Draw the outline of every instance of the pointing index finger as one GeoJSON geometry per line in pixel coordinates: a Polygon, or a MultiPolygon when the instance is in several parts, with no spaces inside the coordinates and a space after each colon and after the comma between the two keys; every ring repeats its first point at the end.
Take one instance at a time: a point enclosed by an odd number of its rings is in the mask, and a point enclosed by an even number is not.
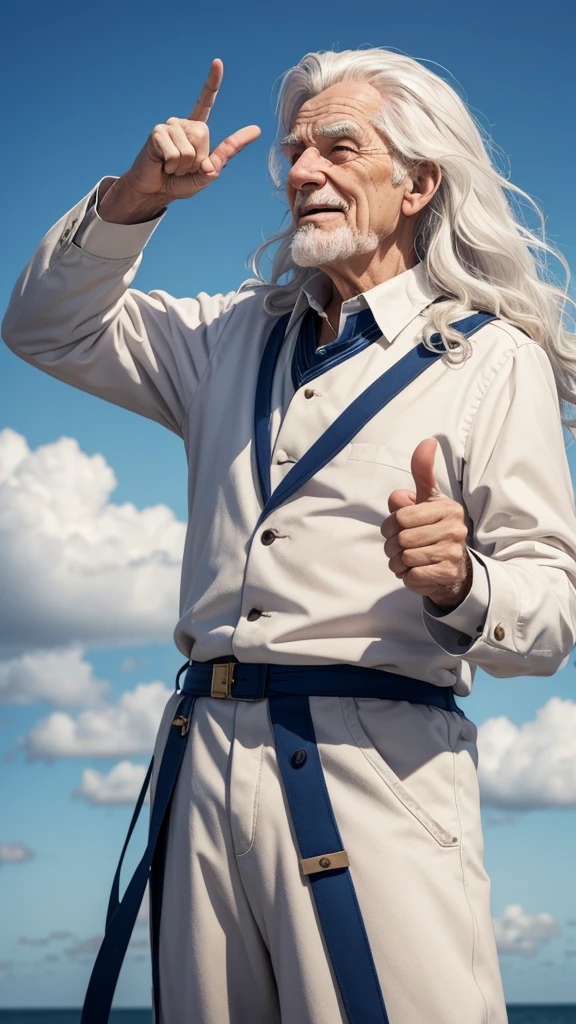
{"type": "Polygon", "coordinates": [[[219,90],[223,76],[223,62],[218,58],[213,60],[208,77],[197,100],[188,120],[195,121],[207,121],[219,90]]]}

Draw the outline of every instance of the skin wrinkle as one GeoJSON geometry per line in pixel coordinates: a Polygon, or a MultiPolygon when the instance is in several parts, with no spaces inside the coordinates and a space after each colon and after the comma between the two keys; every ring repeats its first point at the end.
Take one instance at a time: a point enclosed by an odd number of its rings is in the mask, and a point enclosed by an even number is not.
{"type": "MultiPolygon", "coordinates": [[[[314,129],[314,134],[319,137],[336,138],[342,138],[348,136],[356,136],[361,134],[357,126],[352,122],[340,121],[329,125],[319,126],[314,129]]],[[[279,144],[281,148],[303,144],[298,132],[292,132],[283,138],[279,144]]]]}
{"type": "MultiPolygon", "coordinates": [[[[414,180],[407,176],[401,184],[392,184],[395,168],[393,157],[373,122],[379,115],[383,99],[377,89],[366,82],[347,82],[334,85],[306,101],[300,108],[286,140],[298,139],[297,148],[292,154],[288,146],[286,155],[295,159],[289,171],[286,186],[287,196],[293,217],[296,194],[329,188],[349,204],[343,220],[356,237],[364,236],[364,249],[345,259],[333,258],[321,267],[332,280],[333,295],[325,311],[332,322],[338,322],[342,300],[355,296],[417,264],[414,242],[417,214],[431,199],[441,180],[438,165],[425,165],[416,192],[414,180]],[[336,131],[355,127],[350,147],[340,148],[334,146],[343,139],[334,137],[336,131]],[[367,249],[366,238],[377,236],[377,246],[367,249]]],[[[303,224],[314,233],[327,233],[343,218],[339,217],[309,220],[303,224]]]]}

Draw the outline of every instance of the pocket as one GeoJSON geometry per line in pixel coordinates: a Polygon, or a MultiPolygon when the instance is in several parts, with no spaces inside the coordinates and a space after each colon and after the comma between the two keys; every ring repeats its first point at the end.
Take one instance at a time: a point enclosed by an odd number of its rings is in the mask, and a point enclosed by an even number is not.
{"type": "Polygon", "coordinates": [[[411,461],[413,453],[379,444],[363,442],[351,442],[348,456],[349,461],[375,463],[401,470],[411,476],[411,461]]]}
{"type": "Polygon", "coordinates": [[[455,788],[455,748],[463,727],[460,715],[433,707],[400,701],[347,697],[341,699],[343,712],[350,734],[371,768],[394,795],[402,806],[442,847],[459,848],[461,829],[455,788]]]}

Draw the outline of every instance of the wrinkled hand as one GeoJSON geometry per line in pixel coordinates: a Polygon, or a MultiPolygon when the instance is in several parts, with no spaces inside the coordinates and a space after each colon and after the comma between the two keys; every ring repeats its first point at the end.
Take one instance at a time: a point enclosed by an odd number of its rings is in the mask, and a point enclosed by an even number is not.
{"type": "Polygon", "coordinates": [[[218,93],[223,75],[222,60],[216,59],[212,63],[210,72],[192,112],[188,118],[171,117],[164,123],[156,125],[130,169],[123,177],[133,191],[148,200],[153,199],[159,208],[176,199],[189,198],[216,180],[227,162],[261,134],[260,127],[252,125],[239,129],[210,151],[210,136],[207,122],[218,93]]]}
{"type": "Polygon", "coordinates": [[[390,493],[388,505],[391,514],[382,523],[381,532],[385,540],[384,550],[389,560],[389,567],[408,589],[422,596],[426,596],[446,612],[457,607],[469,592],[472,579],[472,565],[465,541],[468,533],[464,520],[464,508],[458,503],[439,492],[434,472],[434,460],[438,441],[428,437],[416,447],[412,457],[411,470],[416,486],[416,492],[398,489],[390,493]]]}

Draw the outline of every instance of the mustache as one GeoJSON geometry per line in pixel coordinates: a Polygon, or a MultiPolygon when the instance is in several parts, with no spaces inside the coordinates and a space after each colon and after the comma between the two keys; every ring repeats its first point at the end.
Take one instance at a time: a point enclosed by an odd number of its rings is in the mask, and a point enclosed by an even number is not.
{"type": "Polygon", "coordinates": [[[350,204],[330,188],[322,188],[310,193],[304,194],[300,192],[296,195],[293,212],[295,218],[300,214],[303,208],[329,207],[341,210],[345,213],[350,209],[350,204]]]}

